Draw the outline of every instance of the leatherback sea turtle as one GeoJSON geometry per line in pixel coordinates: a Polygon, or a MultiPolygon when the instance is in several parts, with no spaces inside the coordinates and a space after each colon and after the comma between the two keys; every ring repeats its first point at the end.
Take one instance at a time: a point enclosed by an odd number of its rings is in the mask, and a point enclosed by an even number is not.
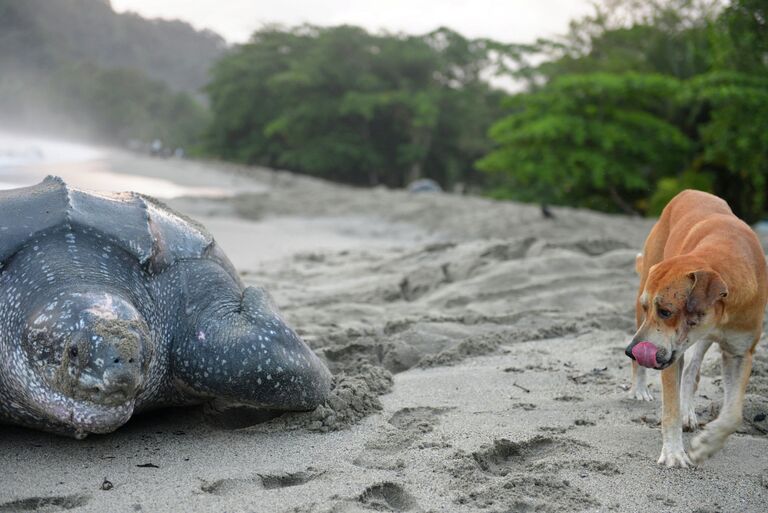
{"type": "Polygon", "coordinates": [[[213,399],[273,410],[311,410],[328,397],[332,377],[323,363],[281,319],[265,290],[244,286],[231,263],[203,227],[150,198],[135,193],[95,194],[68,187],[60,178],[49,177],[35,186],[0,192],[0,422],[17,424],[82,438],[88,434],[111,432],[126,422],[134,412],[162,406],[200,403],[213,399]]]}

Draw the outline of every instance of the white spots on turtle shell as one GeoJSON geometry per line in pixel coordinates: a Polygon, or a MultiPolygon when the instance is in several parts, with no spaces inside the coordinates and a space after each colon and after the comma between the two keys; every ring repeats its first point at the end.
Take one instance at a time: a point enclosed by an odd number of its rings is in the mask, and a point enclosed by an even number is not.
{"type": "MultiPolygon", "coordinates": [[[[146,318],[158,358],[153,360],[140,401],[144,406],[160,401],[164,402],[185,401],[184,393],[175,388],[169,366],[171,362],[191,387],[203,390],[211,384],[237,390],[255,382],[262,386],[268,380],[275,385],[254,391],[261,399],[279,404],[288,397],[299,398],[308,394],[302,387],[302,378],[294,373],[303,367],[310,368],[316,364],[294,333],[265,306],[245,305],[243,318],[248,320],[248,331],[241,337],[230,337],[224,328],[225,318],[214,318],[210,328],[191,331],[184,314],[185,308],[198,319],[207,317],[206,312],[221,291],[222,297],[229,293],[229,281],[220,281],[224,274],[218,263],[204,259],[179,263],[154,276],[138,265],[133,256],[104,239],[96,242],[97,232],[90,233],[81,226],[74,226],[75,232],[66,240],[75,246],[80,259],[76,266],[62,241],[62,231],[56,232],[56,239],[43,235],[25,250],[27,258],[15,259],[14,265],[0,276],[0,315],[0,357],[4,357],[3,348],[5,334],[17,332],[17,327],[27,323],[27,305],[34,305],[40,297],[57,298],[58,304],[51,310],[36,310],[41,321],[66,341],[73,330],[83,329],[90,321],[79,317],[77,305],[65,305],[61,290],[69,290],[67,285],[102,284],[114,289],[127,291],[130,301],[146,318]],[[212,347],[205,357],[198,347],[202,341],[212,347]],[[182,332],[191,334],[181,344],[177,338],[182,332]],[[15,311],[12,306],[21,301],[20,311],[15,311]],[[179,290],[185,281],[191,290],[179,290]],[[48,285],[48,276],[54,277],[55,283],[48,285]],[[19,286],[22,292],[10,289],[19,286]],[[172,349],[173,357],[167,358],[172,349]]],[[[30,376],[18,381],[28,383],[30,395],[34,394],[48,405],[52,404],[48,387],[43,383],[38,384],[42,371],[33,369],[26,357],[18,356],[21,362],[10,366],[20,369],[16,374],[30,376]]],[[[100,414],[75,408],[73,401],[63,396],[56,410],[73,418],[96,418],[100,414]]],[[[36,424],[53,426],[53,419],[47,417],[49,411],[31,413],[29,406],[21,406],[12,414],[24,417],[29,424],[30,414],[40,417],[36,424]]],[[[7,396],[0,385],[0,404],[8,406],[7,396]]],[[[0,405],[0,419],[10,415],[0,405]]],[[[44,358],[36,361],[45,364],[44,358]]]]}

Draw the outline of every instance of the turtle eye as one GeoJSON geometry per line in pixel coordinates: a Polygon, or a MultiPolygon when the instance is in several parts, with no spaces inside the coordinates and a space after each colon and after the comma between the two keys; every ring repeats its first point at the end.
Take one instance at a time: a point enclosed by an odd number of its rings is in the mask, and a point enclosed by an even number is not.
{"type": "Polygon", "coordinates": [[[671,311],[660,307],[657,307],[657,313],[660,318],[664,320],[668,319],[671,317],[672,313],[671,311]]]}
{"type": "Polygon", "coordinates": [[[69,350],[69,354],[72,359],[77,358],[79,353],[77,346],[71,346],[69,350]]]}

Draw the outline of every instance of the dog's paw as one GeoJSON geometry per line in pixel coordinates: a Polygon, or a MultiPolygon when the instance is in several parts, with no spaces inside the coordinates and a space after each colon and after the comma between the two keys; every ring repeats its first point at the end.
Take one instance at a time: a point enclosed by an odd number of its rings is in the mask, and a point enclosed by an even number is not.
{"type": "Polygon", "coordinates": [[[685,431],[695,431],[699,428],[697,416],[695,410],[692,406],[688,406],[684,405],[681,407],[682,413],[682,426],[685,431]]]}
{"type": "Polygon", "coordinates": [[[692,439],[691,444],[691,458],[697,465],[709,458],[723,447],[728,434],[716,426],[705,428],[699,435],[692,439]]]}
{"type": "Polygon", "coordinates": [[[640,401],[653,401],[654,397],[647,386],[640,387],[632,387],[629,392],[630,397],[640,401]]]}
{"type": "Polygon", "coordinates": [[[669,449],[666,447],[662,447],[662,449],[658,464],[670,467],[690,468],[695,466],[692,460],[688,456],[683,448],[677,449],[669,449]]]}

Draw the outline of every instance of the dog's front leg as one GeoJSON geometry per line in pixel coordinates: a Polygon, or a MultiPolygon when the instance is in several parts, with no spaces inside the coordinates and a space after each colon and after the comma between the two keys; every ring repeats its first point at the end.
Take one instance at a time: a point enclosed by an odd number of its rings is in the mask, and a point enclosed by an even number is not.
{"type": "Polygon", "coordinates": [[[662,432],[663,444],[661,453],[658,463],[669,467],[680,467],[687,468],[694,465],[686,453],[684,448],[682,434],[682,424],[680,412],[680,401],[679,392],[682,361],[677,361],[661,372],[662,390],[662,408],[663,412],[662,421],[662,432]]]}
{"type": "Polygon", "coordinates": [[[646,368],[641,366],[634,360],[632,360],[632,385],[629,393],[632,398],[642,401],[653,401],[653,396],[648,387],[646,375],[646,368]]]}
{"type": "Polygon", "coordinates": [[[697,417],[695,411],[695,405],[694,396],[697,389],[700,377],[700,369],[703,358],[709,348],[714,343],[712,339],[706,338],[696,343],[693,347],[686,352],[687,354],[685,359],[686,363],[682,374],[681,393],[682,424],[684,428],[693,431],[697,429],[698,425],[697,417]]]}
{"type": "Polygon", "coordinates": [[[734,355],[723,349],[722,354],[722,368],[724,393],[723,406],[720,413],[716,419],[708,424],[698,436],[691,441],[691,456],[693,461],[698,464],[704,461],[722,448],[727,437],[738,429],[742,421],[744,395],[751,371],[752,363],[752,349],[748,350],[744,355],[734,355]]]}

